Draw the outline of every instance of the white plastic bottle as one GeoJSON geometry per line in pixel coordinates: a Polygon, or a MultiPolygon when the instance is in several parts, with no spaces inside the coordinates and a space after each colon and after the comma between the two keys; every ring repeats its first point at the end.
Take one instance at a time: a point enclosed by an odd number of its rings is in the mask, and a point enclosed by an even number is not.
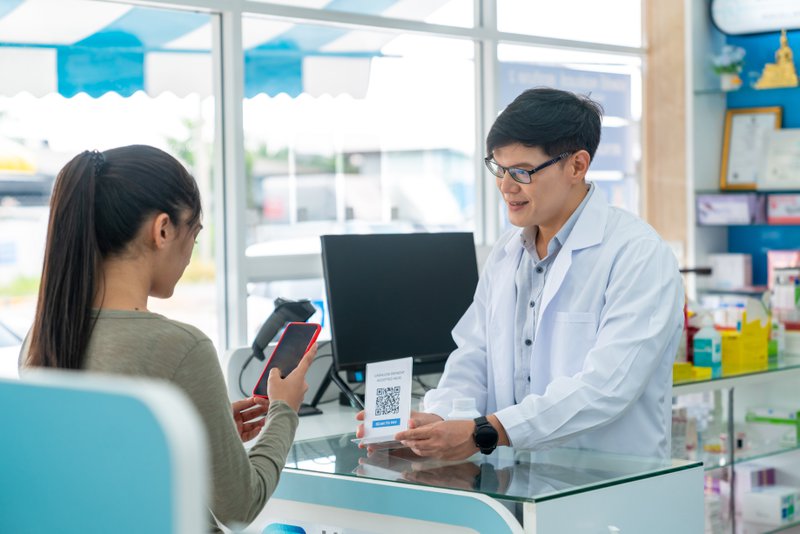
{"type": "Polygon", "coordinates": [[[481,416],[481,415],[476,408],[476,403],[474,398],[458,398],[453,400],[453,406],[452,410],[447,417],[448,420],[462,420],[466,419],[471,420],[481,416]]]}
{"type": "Polygon", "coordinates": [[[712,368],[712,376],[717,377],[721,375],[721,335],[713,326],[713,320],[709,317],[705,317],[702,328],[695,334],[693,342],[694,356],[693,362],[695,366],[708,367],[712,368]]]}

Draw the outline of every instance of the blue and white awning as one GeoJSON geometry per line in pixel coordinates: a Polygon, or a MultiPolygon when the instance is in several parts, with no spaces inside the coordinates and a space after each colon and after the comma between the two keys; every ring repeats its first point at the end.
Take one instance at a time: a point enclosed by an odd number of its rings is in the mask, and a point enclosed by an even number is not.
{"type": "MultiPolygon", "coordinates": [[[[55,93],[68,97],[84,92],[95,98],[111,91],[126,97],[141,90],[153,97],[167,91],[180,96],[191,94],[208,95],[212,93],[211,50],[213,15],[83,0],[0,0],[0,95],[12,96],[23,91],[38,96],[55,93]]],[[[366,94],[372,57],[383,55],[381,49],[396,36],[388,33],[296,24],[280,20],[247,16],[243,19],[242,40],[245,51],[245,96],[307,93],[314,96],[346,93],[357,98],[366,94]]],[[[407,0],[360,0],[359,12],[379,14],[407,0]]],[[[444,4],[445,0],[431,0],[427,2],[413,2],[416,7],[432,11],[444,4]]],[[[344,0],[318,0],[319,8],[341,10],[344,0]]]]}

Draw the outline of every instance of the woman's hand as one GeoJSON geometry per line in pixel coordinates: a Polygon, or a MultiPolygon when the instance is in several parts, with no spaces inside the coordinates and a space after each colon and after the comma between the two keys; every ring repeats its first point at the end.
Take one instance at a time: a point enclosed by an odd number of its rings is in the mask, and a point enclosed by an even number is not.
{"type": "Polygon", "coordinates": [[[310,350],[305,354],[295,369],[285,378],[281,378],[279,369],[273,368],[270,372],[267,385],[268,397],[273,401],[281,400],[286,402],[294,411],[298,411],[306,391],[308,390],[308,385],[305,380],[306,374],[317,352],[317,346],[315,343],[310,350]]]}
{"type": "Polygon", "coordinates": [[[240,437],[242,442],[246,442],[256,437],[264,426],[266,420],[262,417],[267,413],[269,406],[269,400],[261,398],[251,397],[232,403],[233,417],[240,437]]]}

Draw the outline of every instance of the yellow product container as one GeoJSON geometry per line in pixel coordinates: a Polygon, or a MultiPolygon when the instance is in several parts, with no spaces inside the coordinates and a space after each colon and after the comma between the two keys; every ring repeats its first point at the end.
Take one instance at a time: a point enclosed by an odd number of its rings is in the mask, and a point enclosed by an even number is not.
{"type": "Polygon", "coordinates": [[[757,319],[748,323],[746,313],[742,319],[742,336],[743,350],[746,356],[747,366],[747,371],[755,371],[766,370],[768,367],[768,347],[771,325],[768,318],[765,326],[757,319]]]}
{"type": "Polygon", "coordinates": [[[692,364],[688,362],[674,362],[673,365],[673,383],[678,383],[692,380],[693,378],[692,368],[693,368],[692,364]]]}
{"type": "Polygon", "coordinates": [[[747,322],[745,315],[742,320],[742,332],[722,331],[722,369],[723,375],[728,375],[765,370],[768,365],[768,347],[769,325],[763,326],[759,320],[747,322]]]}
{"type": "Polygon", "coordinates": [[[741,333],[737,331],[726,331],[721,331],[722,345],[722,372],[724,376],[745,372],[745,366],[742,343],[741,333]]]}
{"type": "Polygon", "coordinates": [[[692,376],[692,380],[710,380],[712,377],[712,367],[706,367],[692,366],[691,370],[692,376]]]}

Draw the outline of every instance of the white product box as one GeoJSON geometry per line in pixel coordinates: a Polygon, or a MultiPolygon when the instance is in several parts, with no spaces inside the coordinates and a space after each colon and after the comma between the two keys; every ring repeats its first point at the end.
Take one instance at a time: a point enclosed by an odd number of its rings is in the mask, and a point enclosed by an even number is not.
{"type": "Polygon", "coordinates": [[[752,257],[748,254],[711,254],[709,256],[712,272],[710,283],[712,287],[720,289],[738,289],[748,287],[752,285],[752,257]]]}
{"type": "Polygon", "coordinates": [[[795,520],[795,508],[800,501],[800,488],[785,486],[767,486],[754,491],[744,493],[742,499],[742,518],[746,521],[751,521],[771,525],[780,525],[795,520]]]}

